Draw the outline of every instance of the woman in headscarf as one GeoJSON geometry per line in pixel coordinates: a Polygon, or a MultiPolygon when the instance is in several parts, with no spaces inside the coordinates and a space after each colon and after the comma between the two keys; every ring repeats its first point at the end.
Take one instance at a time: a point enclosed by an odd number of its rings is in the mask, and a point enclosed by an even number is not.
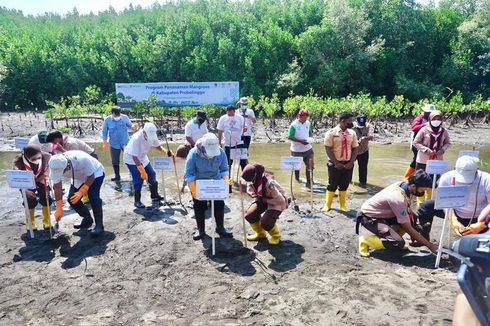
{"type": "MultiPolygon", "coordinates": [[[[443,114],[440,110],[435,110],[430,113],[428,122],[417,134],[414,140],[414,145],[418,151],[416,161],[416,170],[421,169],[425,171],[427,162],[429,160],[443,160],[443,155],[450,145],[450,139],[447,130],[442,126],[443,118],[443,114]]],[[[431,195],[431,191],[426,191],[426,199],[430,199],[431,195]]]]}
{"type": "MultiPolygon", "coordinates": [[[[50,159],[51,155],[47,153],[42,152],[40,146],[35,144],[31,144],[26,146],[20,154],[16,156],[13,162],[13,168],[17,170],[32,171],[35,177],[36,187],[35,189],[26,190],[27,201],[33,230],[37,232],[37,226],[35,222],[35,208],[39,202],[41,203],[42,209],[42,220],[44,229],[48,231],[51,225],[50,220],[50,216],[47,201],[47,188],[48,190],[47,177],[48,163],[50,159]]],[[[26,229],[28,224],[27,217],[26,219],[26,229]]]]}
{"type": "Polygon", "coordinates": [[[280,215],[288,206],[288,200],[285,192],[278,182],[274,178],[271,174],[265,173],[265,169],[263,165],[259,164],[248,164],[242,172],[241,177],[249,183],[248,188],[248,193],[255,200],[248,209],[246,213],[245,218],[250,224],[255,233],[246,237],[250,241],[256,241],[267,238],[266,230],[271,237],[268,241],[270,245],[275,245],[279,244],[281,238],[279,230],[276,222],[280,215]]]}
{"type": "MultiPolygon", "coordinates": [[[[200,240],[206,235],[205,230],[205,212],[208,206],[208,201],[197,199],[196,184],[196,180],[218,180],[222,179],[228,181],[229,168],[227,156],[222,148],[220,148],[218,139],[213,133],[207,133],[196,142],[195,147],[190,150],[187,158],[185,170],[185,179],[186,179],[193,198],[193,205],[197,226],[197,230],[193,236],[193,240],[200,240]]],[[[215,200],[214,203],[215,208],[214,212],[216,224],[216,231],[220,236],[232,238],[233,234],[224,228],[224,200],[215,200]]]]}

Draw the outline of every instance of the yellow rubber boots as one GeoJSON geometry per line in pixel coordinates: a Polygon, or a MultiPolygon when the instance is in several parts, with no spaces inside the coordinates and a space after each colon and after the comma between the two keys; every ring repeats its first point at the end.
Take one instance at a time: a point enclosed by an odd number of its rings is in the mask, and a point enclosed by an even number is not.
{"type": "Polygon", "coordinates": [[[258,222],[252,223],[250,224],[251,228],[256,232],[254,234],[250,235],[247,236],[247,240],[252,241],[256,241],[267,238],[266,237],[266,233],[264,229],[262,227],[259,220],[258,222]]]}
{"type": "Polygon", "coordinates": [[[270,245],[275,245],[279,244],[281,238],[279,230],[277,224],[275,224],[273,228],[267,232],[269,233],[271,237],[268,241],[270,245]]]}
{"type": "Polygon", "coordinates": [[[336,192],[330,191],[326,191],[325,204],[322,210],[324,211],[328,211],[332,208],[331,207],[335,193],[336,192]]]}
{"type": "Polygon", "coordinates": [[[360,236],[359,239],[359,252],[362,257],[370,257],[370,253],[369,250],[372,249],[385,249],[381,240],[378,236],[374,235],[369,235],[367,236],[360,236]]]}
{"type": "MultiPolygon", "coordinates": [[[[33,208],[29,209],[29,213],[31,221],[33,231],[37,231],[37,226],[35,220],[35,210],[36,209],[33,208]]],[[[26,216],[26,226],[25,224],[26,230],[29,230],[28,221],[26,216]]]]}
{"type": "Polygon", "coordinates": [[[347,208],[346,202],[347,192],[345,191],[339,191],[339,202],[340,210],[345,211],[343,212],[347,212],[351,209],[347,208]]]}
{"type": "Polygon", "coordinates": [[[44,229],[48,229],[51,227],[50,214],[48,206],[42,206],[42,221],[44,229]]]}

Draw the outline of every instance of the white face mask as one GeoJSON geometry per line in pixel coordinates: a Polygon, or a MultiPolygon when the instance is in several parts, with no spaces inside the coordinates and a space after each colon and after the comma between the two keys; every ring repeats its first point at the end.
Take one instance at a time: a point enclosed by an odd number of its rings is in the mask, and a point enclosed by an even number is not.
{"type": "Polygon", "coordinates": [[[30,161],[32,160],[29,160],[30,163],[37,165],[40,165],[42,163],[42,159],[40,158],[38,159],[30,161]]]}
{"type": "Polygon", "coordinates": [[[441,125],[442,121],[440,120],[433,120],[432,122],[431,120],[431,125],[435,127],[439,127],[441,125]]]}
{"type": "Polygon", "coordinates": [[[122,118],[119,116],[117,117],[113,117],[114,122],[115,121],[118,121],[122,118]]]}
{"type": "Polygon", "coordinates": [[[247,108],[247,106],[246,105],[242,105],[241,108],[244,112],[247,108]]]}

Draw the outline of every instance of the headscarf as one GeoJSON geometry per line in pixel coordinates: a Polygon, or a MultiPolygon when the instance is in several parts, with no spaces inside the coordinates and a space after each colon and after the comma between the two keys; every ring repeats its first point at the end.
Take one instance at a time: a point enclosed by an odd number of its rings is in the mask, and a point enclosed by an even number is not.
{"type": "Polygon", "coordinates": [[[434,118],[438,116],[442,117],[443,113],[439,110],[435,110],[430,113],[428,127],[427,126],[430,136],[430,142],[429,147],[433,152],[437,152],[440,150],[441,146],[441,141],[442,137],[441,136],[443,132],[444,128],[443,129],[442,124],[438,127],[436,127],[432,126],[431,122],[434,118]]]}
{"type": "Polygon", "coordinates": [[[202,138],[200,138],[195,144],[196,151],[199,156],[207,160],[211,159],[210,158],[206,153],[206,150],[202,141],[202,138]]]}
{"type": "Polygon", "coordinates": [[[262,165],[257,163],[255,164],[247,164],[243,170],[241,176],[244,180],[248,182],[252,182],[252,184],[256,192],[257,197],[263,197],[264,193],[263,192],[263,186],[267,183],[267,179],[265,175],[265,167],[262,165]]]}
{"type": "Polygon", "coordinates": [[[24,147],[22,155],[22,160],[26,171],[32,171],[36,178],[42,171],[42,161],[37,166],[29,161],[27,160],[37,154],[41,153],[41,150],[39,145],[35,144],[31,144],[24,147]]]}

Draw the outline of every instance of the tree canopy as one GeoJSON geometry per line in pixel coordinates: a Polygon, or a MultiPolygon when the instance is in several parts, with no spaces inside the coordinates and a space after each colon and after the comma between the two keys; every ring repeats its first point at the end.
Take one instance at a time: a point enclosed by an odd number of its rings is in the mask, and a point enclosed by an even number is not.
{"type": "Polygon", "coordinates": [[[393,99],[397,94],[414,101],[424,98],[445,98],[457,93],[467,102],[479,94],[485,98],[490,97],[490,0],[442,0],[437,4],[422,5],[413,0],[237,0],[182,0],[145,8],[135,6],[118,13],[111,8],[98,14],[80,15],[76,10],[63,16],[49,13],[39,16],[24,16],[21,12],[0,7],[0,108],[41,107],[48,101],[57,101],[64,97],[83,94],[89,86],[103,94],[114,97],[114,82],[219,81],[240,81],[241,93],[256,97],[278,95],[282,101],[288,96],[314,93],[323,97],[342,97],[352,94],[364,93],[393,99]]]}

